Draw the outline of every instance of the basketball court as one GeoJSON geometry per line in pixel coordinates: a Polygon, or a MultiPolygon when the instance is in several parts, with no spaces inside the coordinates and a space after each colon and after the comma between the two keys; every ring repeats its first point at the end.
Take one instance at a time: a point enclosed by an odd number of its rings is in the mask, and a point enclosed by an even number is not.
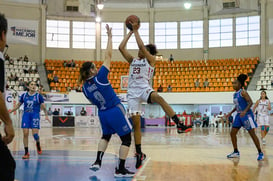
{"type": "Polygon", "coordinates": [[[200,180],[204,181],[219,180],[227,181],[232,180],[236,181],[251,180],[271,180],[273,176],[272,168],[273,158],[270,154],[273,150],[272,137],[272,132],[267,137],[267,145],[263,147],[265,155],[264,161],[257,162],[257,151],[251,139],[246,131],[242,130],[238,133],[238,144],[241,155],[241,159],[227,159],[226,155],[232,151],[232,146],[230,142],[229,128],[194,128],[192,132],[186,134],[178,135],[175,128],[168,128],[155,127],[151,128],[146,128],[143,134],[143,151],[147,154],[147,158],[142,168],[135,170],[134,148],[131,147],[128,160],[126,166],[130,169],[136,171],[136,175],[133,179],[129,178],[121,178],[115,179],[113,175],[118,159],[117,155],[120,142],[118,137],[114,136],[111,141],[104,157],[101,169],[96,172],[89,170],[89,166],[96,159],[96,149],[100,135],[97,128],[45,128],[41,129],[41,143],[43,145],[43,154],[38,157],[34,143],[30,137],[30,160],[22,160],[23,150],[21,131],[20,128],[16,130],[16,137],[12,144],[9,146],[14,153],[17,165],[16,174],[16,179],[23,181],[46,181],[61,180],[72,181],[76,180],[83,181],[85,180],[98,181],[119,180],[117,181],[142,180],[150,181],[153,180],[162,181],[170,179],[175,180],[200,180]]]}

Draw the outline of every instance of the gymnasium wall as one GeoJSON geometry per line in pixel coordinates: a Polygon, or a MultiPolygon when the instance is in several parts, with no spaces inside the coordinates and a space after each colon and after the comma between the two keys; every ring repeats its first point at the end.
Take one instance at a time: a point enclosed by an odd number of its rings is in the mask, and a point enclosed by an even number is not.
{"type": "MultiPolygon", "coordinates": [[[[151,10],[147,9],[119,9],[117,8],[113,9],[105,8],[102,12],[101,16],[104,22],[123,22],[126,17],[133,12],[140,17],[143,22],[152,21],[157,22],[195,20],[201,20],[204,16],[203,7],[195,7],[187,12],[185,9],[171,8],[167,9],[157,8],[151,10]]],[[[42,42],[41,37],[39,37],[39,46],[16,44],[11,44],[7,54],[18,57],[27,54],[33,60],[41,62],[41,57],[44,57],[48,59],[78,59],[85,60],[104,59],[104,51],[99,48],[91,50],[87,49],[76,49],[48,48],[41,46],[42,42]]],[[[1,4],[0,8],[0,12],[5,13],[7,18],[22,19],[35,20],[39,20],[40,35],[42,34],[41,29],[41,23],[43,19],[41,16],[41,5],[33,4],[13,3],[0,0],[1,4]]],[[[214,48],[208,49],[208,59],[240,57],[253,57],[261,55],[261,46],[244,46],[242,47],[214,48]]],[[[204,49],[174,49],[166,50],[159,50],[159,54],[163,55],[167,59],[171,53],[175,59],[191,60],[204,59],[204,49]]],[[[62,19],[93,20],[92,18],[83,17],[79,18],[64,17],[61,13],[57,13],[64,4],[63,0],[57,1],[49,0],[48,13],[49,18],[62,19]],[[56,4],[51,4],[50,2],[54,2],[56,4]]],[[[268,31],[268,20],[273,18],[273,12],[270,10],[273,9],[273,0],[267,0],[266,11],[266,33],[266,57],[273,56],[273,45],[269,45],[269,34],[273,34],[268,31]]],[[[113,60],[124,60],[118,50],[113,50],[113,60]]],[[[133,55],[137,55],[137,51],[135,49],[130,51],[133,55]]],[[[153,25],[150,25],[150,35],[154,34],[152,30],[153,25]]],[[[153,42],[153,35],[150,39],[150,42],[153,42]]],[[[210,17],[211,19],[221,17],[219,16],[215,17],[210,17]]],[[[229,15],[225,15],[224,17],[232,17],[229,15]]],[[[42,45],[46,45],[44,41],[42,45]]]]}
{"type": "MultiPolygon", "coordinates": [[[[1,5],[0,6],[0,12],[5,14],[6,18],[16,19],[29,20],[36,20],[40,21],[41,19],[41,14],[40,5],[36,4],[29,4],[19,3],[5,2],[4,0],[0,0],[1,5]]],[[[14,56],[12,57],[17,57],[21,56],[28,55],[31,60],[33,61],[40,62],[41,58],[41,45],[40,47],[41,42],[41,38],[40,28],[41,24],[39,22],[39,36],[38,34],[39,40],[39,44],[37,45],[16,44],[10,44],[8,39],[7,42],[9,45],[8,54],[14,56]]]]}

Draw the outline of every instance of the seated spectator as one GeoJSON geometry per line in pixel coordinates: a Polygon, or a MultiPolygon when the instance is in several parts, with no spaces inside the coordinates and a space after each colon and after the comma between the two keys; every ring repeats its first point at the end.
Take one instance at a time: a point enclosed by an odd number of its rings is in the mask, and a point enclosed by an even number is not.
{"type": "Polygon", "coordinates": [[[59,116],[61,113],[61,111],[59,107],[58,110],[59,116]]]}
{"type": "Polygon", "coordinates": [[[83,109],[85,108],[83,106],[82,109],[80,113],[81,116],[86,116],[87,112],[83,109]]]}
{"type": "Polygon", "coordinates": [[[209,83],[207,77],[203,83],[204,88],[209,87],[209,83]]]}
{"type": "Polygon", "coordinates": [[[24,57],[24,61],[27,62],[29,61],[28,56],[26,54],[24,57]]]}
{"type": "Polygon", "coordinates": [[[70,111],[69,111],[64,114],[68,116],[73,116],[73,113],[70,111]]]}
{"type": "Polygon", "coordinates": [[[71,87],[68,86],[66,90],[68,91],[66,92],[70,92],[71,91],[71,87]]]}
{"type": "Polygon", "coordinates": [[[9,55],[7,53],[5,56],[5,60],[9,61],[10,59],[9,55]]]}
{"type": "Polygon", "coordinates": [[[54,87],[51,89],[51,92],[57,92],[56,89],[58,88],[54,87]]]}
{"type": "Polygon", "coordinates": [[[70,67],[75,67],[76,65],[73,59],[72,58],[70,65],[72,66],[70,67]]]}
{"type": "Polygon", "coordinates": [[[184,112],[183,111],[182,116],[186,116],[187,114],[185,109],[184,112]]]}
{"type": "Polygon", "coordinates": [[[16,73],[14,76],[14,81],[18,81],[19,79],[16,73]]]}
{"type": "Polygon", "coordinates": [[[59,81],[58,80],[58,76],[56,75],[54,75],[53,80],[54,83],[58,83],[59,81]]]}
{"type": "Polygon", "coordinates": [[[174,55],[170,54],[169,61],[172,63],[174,60],[173,56],[174,55]]]}
{"type": "Polygon", "coordinates": [[[168,92],[172,92],[172,88],[171,85],[168,85],[167,90],[168,92]]]}
{"type": "Polygon", "coordinates": [[[265,89],[263,85],[262,84],[260,90],[262,91],[263,90],[267,90],[266,87],[265,89]]]}
{"type": "Polygon", "coordinates": [[[195,88],[199,88],[200,86],[199,79],[196,79],[195,84],[195,88]]]}
{"type": "Polygon", "coordinates": [[[53,113],[50,107],[47,112],[49,117],[50,116],[53,114],[53,113]]]}
{"type": "Polygon", "coordinates": [[[28,73],[29,73],[29,69],[28,65],[25,65],[24,69],[23,67],[23,70],[25,74],[28,73]]]}
{"type": "Polygon", "coordinates": [[[194,120],[193,118],[194,121],[193,122],[195,126],[196,128],[198,123],[200,126],[202,123],[201,119],[201,115],[199,113],[195,113],[194,116],[194,120]]]}
{"type": "Polygon", "coordinates": [[[67,62],[66,63],[66,67],[71,67],[71,61],[67,62]]]}
{"type": "Polygon", "coordinates": [[[59,115],[59,113],[57,109],[55,107],[53,114],[54,115],[59,115]]]}
{"type": "Polygon", "coordinates": [[[19,82],[19,86],[24,86],[25,84],[25,83],[22,78],[21,80],[20,78],[19,82]]]}
{"type": "Polygon", "coordinates": [[[66,67],[67,65],[67,61],[64,61],[63,66],[66,67]]]}
{"type": "Polygon", "coordinates": [[[203,123],[202,127],[208,127],[209,125],[209,115],[208,117],[205,113],[202,119],[203,123]]]}
{"type": "Polygon", "coordinates": [[[23,60],[23,57],[19,57],[17,60],[17,62],[19,62],[23,60]]]}
{"type": "Polygon", "coordinates": [[[40,78],[37,78],[36,83],[38,86],[42,84],[41,83],[40,78]]]}
{"type": "Polygon", "coordinates": [[[14,65],[14,60],[12,58],[8,60],[10,65],[14,65]]]}
{"type": "Polygon", "coordinates": [[[161,84],[160,85],[158,88],[157,92],[163,92],[163,88],[161,84]]]}

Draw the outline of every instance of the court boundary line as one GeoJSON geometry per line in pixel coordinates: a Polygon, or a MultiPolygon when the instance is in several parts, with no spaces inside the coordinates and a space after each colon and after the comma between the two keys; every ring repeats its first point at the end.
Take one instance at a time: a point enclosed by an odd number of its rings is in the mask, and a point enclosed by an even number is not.
{"type": "MultiPolygon", "coordinates": [[[[133,178],[132,181],[137,181],[137,177],[141,177],[140,176],[146,167],[148,163],[151,159],[151,157],[149,157],[144,163],[142,166],[137,172],[133,178]]],[[[146,175],[145,177],[144,181],[146,179],[146,175]]]]}

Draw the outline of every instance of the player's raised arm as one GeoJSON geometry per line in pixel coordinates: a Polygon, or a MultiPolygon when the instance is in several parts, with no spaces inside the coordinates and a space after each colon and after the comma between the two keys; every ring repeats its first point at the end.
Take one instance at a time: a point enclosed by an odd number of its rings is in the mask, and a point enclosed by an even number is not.
{"type": "Polygon", "coordinates": [[[123,56],[127,61],[127,62],[131,64],[131,61],[132,63],[134,57],[130,54],[126,48],[126,45],[129,39],[133,33],[131,30],[125,37],[122,42],[121,42],[119,46],[119,50],[123,56]]]}
{"type": "Polygon", "coordinates": [[[138,31],[139,27],[139,24],[136,22],[132,23],[131,22],[132,26],[134,35],[135,35],[136,41],[140,50],[141,50],[147,59],[150,65],[153,66],[155,65],[156,59],[155,61],[155,56],[150,53],[146,48],[140,36],[138,31]]]}
{"type": "Polygon", "coordinates": [[[107,48],[105,53],[105,57],[103,65],[108,69],[110,70],[110,66],[112,55],[112,28],[110,28],[108,24],[106,24],[106,28],[108,37],[107,48]]]}

